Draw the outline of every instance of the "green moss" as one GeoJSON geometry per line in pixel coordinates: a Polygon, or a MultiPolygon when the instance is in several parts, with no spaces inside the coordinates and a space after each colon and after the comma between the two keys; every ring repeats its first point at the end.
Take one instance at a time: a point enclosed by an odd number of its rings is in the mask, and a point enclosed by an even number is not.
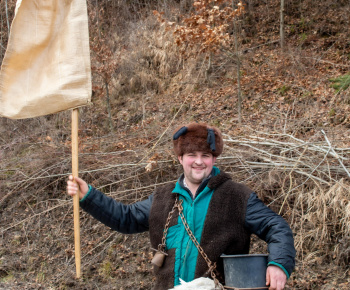
{"type": "Polygon", "coordinates": [[[283,85],[282,87],[278,89],[278,93],[282,96],[283,96],[292,88],[289,86],[283,85]]]}
{"type": "Polygon", "coordinates": [[[336,114],[336,112],[334,108],[332,108],[329,112],[329,116],[332,117],[334,117],[336,114]]]}
{"type": "Polygon", "coordinates": [[[345,91],[350,85],[350,74],[346,74],[341,76],[340,76],[336,78],[332,78],[328,81],[332,82],[332,83],[331,87],[335,89],[338,93],[340,90],[344,90],[345,91]]]}
{"type": "Polygon", "coordinates": [[[112,268],[112,263],[108,260],[104,260],[102,264],[100,269],[99,270],[100,275],[106,278],[110,277],[111,276],[112,268]]]}
{"type": "Polygon", "coordinates": [[[45,271],[47,267],[47,266],[46,262],[42,262],[40,267],[40,271],[38,273],[36,277],[37,282],[42,283],[45,281],[45,271]]]}
{"type": "Polygon", "coordinates": [[[307,38],[307,34],[306,33],[302,33],[301,35],[300,33],[299,39],[301,44],[305,42],[307,38]]]}
{"type": "Polygon", "coordinates": [[[0,279],[0,282],[2,282],[6,283],[11,282],[15,280],[14,274],[12,273],[8,273],[8,274],[0,279]]]}

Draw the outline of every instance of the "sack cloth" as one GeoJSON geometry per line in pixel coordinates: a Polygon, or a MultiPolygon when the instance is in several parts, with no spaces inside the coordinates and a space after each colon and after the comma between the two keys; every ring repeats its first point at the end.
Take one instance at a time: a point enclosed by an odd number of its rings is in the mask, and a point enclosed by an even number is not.
{"type": "Polygon", "coordinates": [[[69,109],[87,105],[91,99],[91,75],[89,41],[87,9],[86,0],[47,0],[43,1],[23,0],[18,0],[16,4],[16,13],[12,24],[6,53],[2,65],[0,76],[0,115],[14,119],[28,118],[50,114],[69,109]]]}

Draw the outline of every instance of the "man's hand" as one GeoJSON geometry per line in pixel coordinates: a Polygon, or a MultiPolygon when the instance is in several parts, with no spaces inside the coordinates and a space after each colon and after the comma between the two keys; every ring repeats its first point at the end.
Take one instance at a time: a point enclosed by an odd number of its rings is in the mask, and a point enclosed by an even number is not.
{"type": "Polygon", "coordinates": [[[86,182],[83,180],[77,177],[73,178],[73,177],[71,174],[67,183],[67,193],[71,196],[73,197],[75,195],[79,192],[79,199],[82,199],[85,195],[88,192],[89,188],[86,182]],[[80,188],[80,192],[79,190],[80,188]]]}
{"type": "Polygon", "coordinates": [[[266,283],[267,287],[269,284],[269,290],[280,290],[284,289],[287,279],[287,277],[285,273],[282,269],[277,266],[274,266],[272,265],[267,267],[266,278],[266,283]]]}

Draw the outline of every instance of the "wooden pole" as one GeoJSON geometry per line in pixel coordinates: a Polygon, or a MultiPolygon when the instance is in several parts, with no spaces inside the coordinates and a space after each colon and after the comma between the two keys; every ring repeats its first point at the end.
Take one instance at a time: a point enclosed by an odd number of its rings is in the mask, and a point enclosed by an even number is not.
{"type": "MultiPolygon", "coordinates": [[[[76,274],[77,278],[80,278],[81,272],[81,263],[80,240],[80,232],[79,211],[79,193],[73,197],[73,203],[74,225],[75,251],[76,274]]],[[[73,177],[78,177],[79,170],[78,163],[78,137],[79,109],[73,109],[72,114],[72,173],[73,177]]]]}

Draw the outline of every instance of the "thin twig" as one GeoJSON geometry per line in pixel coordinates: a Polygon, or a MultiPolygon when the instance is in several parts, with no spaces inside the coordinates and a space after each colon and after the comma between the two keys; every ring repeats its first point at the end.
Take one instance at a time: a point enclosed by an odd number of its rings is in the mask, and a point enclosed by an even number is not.
{"type": "Polygon", "coordinates": [[[4,229],[2,229],[0,233],[2,234],[12,228],[16,227],[16,226],[26,222],[27,221],[32,219],[36,217],[51,211],[57,208],[65,206],[71,202],[69,201],[65,201],[64,203],[60,204],[43,211],[30,216],[18,222],[14,223],[8,227],[4,229]]]}
{"type": "Polygon", "coordinates": [[[339,162],[349,177],[350,177],[350,174],[346,167],[345,167],[343,163],[340,159],[339,155],[336,153],[327,137],[326,132],[325,134],[324,130],[321,130],[321,132],[324,136],[326,140],[326,141],[328,144],[331,151],[333,152],[334,156],[339,162]]]}

